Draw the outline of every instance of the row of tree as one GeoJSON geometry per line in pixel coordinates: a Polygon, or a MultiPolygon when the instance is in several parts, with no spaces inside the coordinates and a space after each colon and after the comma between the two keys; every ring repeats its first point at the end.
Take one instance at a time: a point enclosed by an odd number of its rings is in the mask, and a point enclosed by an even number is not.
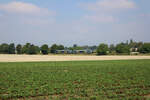
{"type": "Polygon", "coordinates": [[[64,46],[63,45],[59,45],[55,44],[53,45],[49,48],[47,44],[45,44],[40,47],[33,44],[27,43],[24,45],[18,44],[16,47],[14,43],[8,44],[4,43],[0,45],[0,53],[3,54],[38,54],[43,53],[41,54],[55,53],[56,50],[63,50],[64,48],[64,46]]]}
{"type": "Polygon", "coordinates": [[[125,43],[123,43],[123,42],[116,45],[111,44],[109,47],[107,44],[103,44],[103,43],[98,46],[97,49],[97,54],[99,55],[114,54],[130,54],[131,52],[134,53],[150,53],[150,43],[136,42],[135,42],[132,40],[130,40],[129,44],[128,41],[125,43]]]}
{"type": "Polygon", "coordinates": [[[76,45],[76,44],[71,47],[65,47],[62,45],[53,44],[50,48],[47,44],[45,44],[40,47],[30,43],[27,43],[24,45],[19,44],[15,46],[15,44],[14,43],[8,44],[4,43],[0,45],[0,53],[3,54],[41,54],[56,53],[56,50],[62,50],[66,49],[71,50],[92,50],[93,52],[98,54],[98,55],[115,54],[130,54],[130,52],[148,53],[150,53],[150,43],[136,42],[135,42],[132,40],[130,40],[129,44],[128,41],[125,43],[123,43],[123,42],[116,45],[111,44],[111,45],[107,46],[109,45],[103,43],[98,46],[80,46],[76,45]]]}

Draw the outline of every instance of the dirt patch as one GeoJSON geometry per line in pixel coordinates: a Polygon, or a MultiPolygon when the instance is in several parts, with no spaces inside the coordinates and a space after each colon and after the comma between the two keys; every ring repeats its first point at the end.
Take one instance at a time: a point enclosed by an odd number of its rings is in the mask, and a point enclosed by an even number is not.
{"type": "Polygon", "coordinates": [[[65,56],[67,55],[63,56],[64,55],[9,55],[1,54],[0,57],[0,62],[25,62],[40,61],[73,61],[88,60],[121,60],[136,59],[150,59],[150,56],[76,56],[72,55],[74,56],[69,55],[65,56]]]}
{"type": "Polygon", "coordinates": [[[150,98],[150,94],[146,95],[143,97],[150,98]]]}

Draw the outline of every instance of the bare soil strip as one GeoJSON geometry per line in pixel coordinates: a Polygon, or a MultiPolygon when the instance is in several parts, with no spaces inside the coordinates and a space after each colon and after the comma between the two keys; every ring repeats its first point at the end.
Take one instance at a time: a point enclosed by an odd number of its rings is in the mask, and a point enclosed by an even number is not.
{"type": "Polygon", "coordinates": [[[150,98],[150,94],[144,96],[147,98],[150,98]]]}
{"type": "Polygon", "coordinates": [[[73,61],[88,60],[128,60],[132,59],[130,60],[135,59],[150,59],[150,56],[83,56],[85,55],[81,56],[67,55],[62,56],[64,55],[9,55],[1,54],[0,57],[0,62],[26,62],[41,61],[73,61]]]}

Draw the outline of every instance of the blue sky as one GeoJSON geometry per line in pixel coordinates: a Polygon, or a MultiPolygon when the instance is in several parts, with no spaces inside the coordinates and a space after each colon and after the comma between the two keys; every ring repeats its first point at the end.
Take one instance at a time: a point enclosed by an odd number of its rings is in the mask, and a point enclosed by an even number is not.
{"type": "Polygon", "coordinates": [[[11,42],[24,44],[24,43],[28,42],[40,45],[45,43],[50,45],[54,43],[61,44],[68,46],[75,44],[82,45],[97,45],[100,43],[106,43],[110,44],[113,43],[124,42],[132,38],[133,40],[138,41],[150,42],[150,27],[149,29],[150,23],[150,0],[0,0],[0,43],[11,43],[11,42]]]}

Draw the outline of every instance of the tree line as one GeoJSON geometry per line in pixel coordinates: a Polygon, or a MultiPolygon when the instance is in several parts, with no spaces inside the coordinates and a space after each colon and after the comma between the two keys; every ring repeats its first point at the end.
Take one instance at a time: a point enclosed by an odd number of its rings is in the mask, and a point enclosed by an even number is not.
{"type": "Polygon", "coordinates": [[[17,44],[16,47],[14,43],[9,44],[5,43],[0,44],[0,54],[43,54],[45,55],[51,53],[53,54],[56,53],[56,50],[85,50],[89,49],[87,50],[92,50],[92,53],[96,53],[98,55],[116,54],[130,54],[132,52],[146,53],[150,53],[150,43],[136,42],[132,40],[131,39],[129,43],[128,41],[124,43],[124,42],[116,44],[117,45],[112,44],[110,45],[102,43],[98,46],[79,46],[75,44],[71,47],[64,47],[63,45],[53,44],[53,45],[49,47],[47,44],[43,44],[43,45],[39,47],[39,46],[29,43],[24,44],[26,45],[17,44]]]}
{"type": "Polygon", "coordinates": [[[136,42],[132,40],[131,39],[129,43],[128,41],[124,43],[125,42],[120,43],[116,45],[112,44],[108,46],[108,45],[103,43],[98,46],[97,50],[97,54],[100,55],[115,54],[129,54],[134,53],[136,54],[141,53],[143,54],[150,53],[150,43],[136,42]]]}
{"type": "Polygon", "coordinates": [[[0,53],[3,54],[41,54],[39,53],[43,54],[54,53],[56,49],[57,50],[63,50],[64,48],[64,46],[63,45],[59,45],[55,44],[53,45],[49,48],[47,44],[45,44],[40,47],[30,43],[27,43],[24,45],[19,44],[15,46],[15,44],[14,43],[6,44],[8,43],[4,43],[0,45],[0,53]]]}

